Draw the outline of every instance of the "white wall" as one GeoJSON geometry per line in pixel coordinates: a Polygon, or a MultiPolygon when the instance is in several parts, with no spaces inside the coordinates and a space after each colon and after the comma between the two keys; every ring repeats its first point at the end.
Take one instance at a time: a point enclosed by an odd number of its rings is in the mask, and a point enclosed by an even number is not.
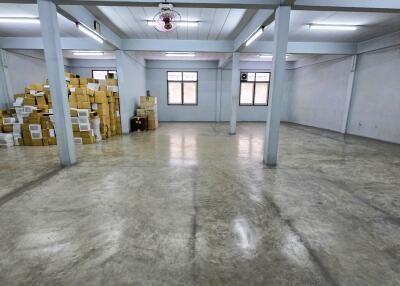
{"type": "MultiPolygon", "coordinates": [[[[231,66],[227,65],[222,71],[221,93],[217,91],[217,85],[218,61],[165,61],[147,60],[146,65],[147,89],[150,90],[151,94],[158,97],[159,121],[229,121],[231,110],[231,66]],[[167,104],[167,71],[198,71],[198,106],[179,106],[167,104]],[[218,98],[218,94],[221,94],[221,99],[218,98]],[[221,105],[218,104],[218,100],[221,100],[221,105]]],[[[238,106],[238,121],[266,121],[268,107],[264,106],[238,106]]],[[[245,62],[241,61],[240,66],[241,71],[271,71],[271,63],[265,62],[245,62]]],[[[285,92],[283,96],[282,120],[287,120],[287,114],[284,103],[286,103],[290,84],[290,74],[288,74],[287,82],[285,92]]]]}
{"type": "Polygon", "coordinates": [[[82,77],[92,77],[92,70],[116,70],[116,60],[112,59],[106,59],[102,60],[94,59],[70,59],[68,62],[68,67],[70,72],[76,74],[80,75],[82,77]]]}
{"type": "Polygon", "coordinates": [[[158,101],[158,112],[160,121],[214,121],[216,117],[217,75],[217,69],[218,63],[215,61],[159,61],[147,60],[146,67],[147,89],[150,90],[151,95],[156,96],[158,101]],[[167,105],[167,71],[198,71],[198,105],[167,105]]]}
{"type": "Polygon", "coordinates": [[[116,51],[117,61],[117,70],[119,87],[120,99],[121,123],[123,133],[127,134],[130,130],[130,118],[135,114],[135,110],[139,105],[140,96],[146,95],[146,79],[145,64],[144,60],[138,57],[132,52],[128,53],[121,51],[116,51]]]}
{"type": "Polygon", "coordinates": [[[356,73],[354,89],[348,128],[349,133],[396,143],[400,143],[400,52],[399,47],[362,54],[359,57],[356,73]]]}
{"type": "Polygon", "coordinates": [[[335,59],[326,58],[329,61],[321,62],[302,63],[304,66],[296,67],[291,71],[292,75],[292,83],[287,104],[288,114],[288,120],[295,123],[337,131],[341,130],[342,123],[345,110],[345,101],[350,69],[351,69],[351,57],[335,59]]]}

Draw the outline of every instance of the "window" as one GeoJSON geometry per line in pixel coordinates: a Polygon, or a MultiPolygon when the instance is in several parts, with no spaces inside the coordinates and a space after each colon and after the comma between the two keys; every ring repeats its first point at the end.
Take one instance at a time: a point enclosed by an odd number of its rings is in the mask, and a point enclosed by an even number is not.
{"type": "Polygon", "coordinates": [[[270,73],[262,72],[258,73],[252,72],[242,72],[240,76],[241,76],[240,97],[239,105],[249,106],[264,105],[268,105],[270,75],[270,73]]]}
{"type": "Polygon", "coordinates": [[[117,78],[117,74],[116,70],[92,70],[92,78],[102,80],[104,80],[108,74],[113,74],[114,78],[117,78]]]}
{"type": "Polygon", "coordinates": [[[198,72],[172,72],[168,71],[167,74],[167,80],[168,90],[167,94],[168,100],[168,105],[197,105],[197,98],[198,76],[198,72]]]}

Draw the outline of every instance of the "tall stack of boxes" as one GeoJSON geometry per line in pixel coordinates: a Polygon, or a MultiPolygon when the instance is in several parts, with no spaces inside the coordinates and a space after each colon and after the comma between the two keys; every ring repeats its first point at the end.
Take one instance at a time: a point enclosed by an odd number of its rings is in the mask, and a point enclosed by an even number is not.
{"type": "Polygon", "coordinates": [[[137,116],[147,118],[147,129],[150,130],[154,130],[158,128],[158,124],[157,105],[157,97],[151,96],[141,96],[140,99],[140,107],[137,111],[137,116]]]}
{"type": "MultiPolygon", "coordinates": [[[[70,110],[74,140],[75,144],[92,144],[99,141],[121,133],[121,123],[119,111],[119,104],[118,83],[116,79],[109,79],[102,81],[90,78],[79,78],[75,75],[71,73],[65,73],[67,83],[68,99],[70,110]]],[[[0,110],[0,134],[10,134],[14,141],[13,145],[44,146],[57,144],[52,111],[52,100],[47,80],[45,84],[32,84],[25,89],[25,93],[15,95],[14,107],[8,111],[0,110]]],[[[0,135],[0,143],[9,144],[9,140],[10,136],[0,135]]]]}

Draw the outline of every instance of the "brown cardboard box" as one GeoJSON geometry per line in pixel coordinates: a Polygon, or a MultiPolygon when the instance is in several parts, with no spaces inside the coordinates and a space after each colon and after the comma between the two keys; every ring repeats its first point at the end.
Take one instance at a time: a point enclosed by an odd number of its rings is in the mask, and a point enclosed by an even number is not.
{"type": "Polygon", "coordinates": [[[104,103],[108,103],[107,96],[106,97],[106,92],[102,91],[96,91],[95,94],[95,103],[100,103],[100,104],[104,103]]]}
{"type": "Polygon", "coordinates": [[[79,83],[79,78],[70,78],[70,84],[72,85],[79,86],[80,82],[79,83]]]}
{"type": "Polygon", "coordinates": [[[49,142],[48,138],[44,138],[42,139],[43,145],[44,146],[49,146],[49,142]]]}
{"type": "Polygon", "coordinates": [[[154,130],[158,128],[158,121],[154,120],[148,120],[148,130],[154,130]]]}
{"type": "Polygon", "coordinates": [[[72,108],[76,108],[74,109],[78,108],[77,102],[75,101],[69,101],[69,107],[72,108]]]}
{"type": "Polygon", "coordinates": [[[22,136],[24,145],[29,146],[31,146],[32,145],[31,136],[29,131],[22,131],[22,136]]]}
{"type": "Polygon", "coordinates": [[[73,117],[77,117],[78,115],[78,110],[75,108],[71,108],[70,111],[70,116],[73,117]]]}
{"type": "Polygon", "coordinates": [[[3,125],[3,132],[5,133],[9,133],[13,132],[13,124],[5,124],[7,125],[3,125]]]}
{"type": "Polygon", "coordinates": [[[86,94],[77,94],[76,97],[77,97],[77,101],[78,103],[81,102],[89,102],[90,100],[88,95],[86,94]]]}
{"type": "Polygon", "coordinates": [[[57,145],[57,142],[56,137],[50,137],[48,138],[49,144],[50,145],[57,145]]]}
{"type": "Polygon", "coordinates": [[[119,85],[118,84],[118,80],[116,79],[106,79],[106,85],[115,86],[119,85]]]}
{"type": "Polygon", "coordinates": [[[140,96],[140,106],[141,108],[148,107],[152,106],[157,105],[157,97],[151,96],[140,96]]]}
{"type": "MultiPolygon", "coordinates": [[[[79,124],[72,124],[72,128],[73,132],[79,132],[80,128],[79,130],[79,124]]],[[[80,136],[73,136],[76,137],[82,137],[80,136]]]]}
{"type": "Polygon", "coordinates": [[[41,106],[46,105],[47,105],[47,104],[46,100],[44,96],[37,96],[35,98],[36,100],[36,104],[41,106]]]}
{"type": "Polygon", "coordinates": [[[33,146],[43,146],[43,142],[42,139],[31,139],[32,145],[33,146]]]}
{"type": "Polygon", "coordinates": [[[75,91],[76,94],[79,95],[86,95],[87,93],[87,89],[85,88],[76,88],[75,91]]]}
{"type": "Polygon", "coordinates": [[[24,105],[35,106],[36,102],[35,103],[35,98],[25,97],[24,100],[24,105]]]}
{"type": "Polygon", "coordinates": [[[77,105],[78,109],[90,109],[91,107],[91,103],[89,101],[81,102],[78,101],[77,105]]]}
{"type": "Polygon", "coordinates": [[[82,137],[82,143],[85,144],[94,144],[95,142],[95,138],[94,136],[91,136],[87,137],[82,137]]]}

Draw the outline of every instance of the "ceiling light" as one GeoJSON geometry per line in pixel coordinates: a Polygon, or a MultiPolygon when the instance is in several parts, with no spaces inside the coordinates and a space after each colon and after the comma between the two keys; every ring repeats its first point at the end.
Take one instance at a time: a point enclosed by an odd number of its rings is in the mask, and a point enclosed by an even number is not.
{"type": "Polygon", "coordinates": [[[195,53],[185,52],[167,52],[166,51],[165,56],[172,57],[194,57],[195,55],[195,53]]]}
{"type": "MultiPolygon", "coordinates": [[[[179,26],[186,27],[197,27],[199,23],[198,21],[178,21],[175,23],[179,26]]],[[[148,19],[147,24],[150,26],[155,26],[157,25],[157,21],[149,20],[148,19]]]]}
{"type": "Polygon", "coordinates": [[[252,34],[246,42],[245,46],[249,46],[252,43],[258,38],[261,36],[264,30],[264,27],[260,27],[256,32],[252,34]]]}
{"type": "Polygon", "coordinates": [[[314,24],[310,24],[309,26],[310,30],[329,30],[348,31],[353,31],[358,29],[358,27],[357,26],[341,25],[330,25],[314,24]]]}
{"type": "MultiPolygon", "coordinates": [[[[259,58],[268,59],[272,60],[273,56],[270,54],[261,54],[260,53],[259,58]]],[[[286,57],[287,60],[289,57],[289,55],[284,56],[286,57]]]]}
{"type": "Polygon", "coordinates": [[[102,43],[104,42],[103,38],[98,33],[91,29],[90,29],[83,25],[79,23],[76,23],[78,29],[94,39],[99,42],[102,43]]]}
{"type": "Polygon", "coordinates": [[[98,51],[76,51],[72,52],[74,54],[72,55],[81,56],[100,56],[104,55],[104,52],[98,51]]]}
{"type": "Polygon", "coordinates": [[[36,24],[40,23],[40,22],[39,18],[27,17],[0,17],[0,23],[21,23],[36,24]]]}

